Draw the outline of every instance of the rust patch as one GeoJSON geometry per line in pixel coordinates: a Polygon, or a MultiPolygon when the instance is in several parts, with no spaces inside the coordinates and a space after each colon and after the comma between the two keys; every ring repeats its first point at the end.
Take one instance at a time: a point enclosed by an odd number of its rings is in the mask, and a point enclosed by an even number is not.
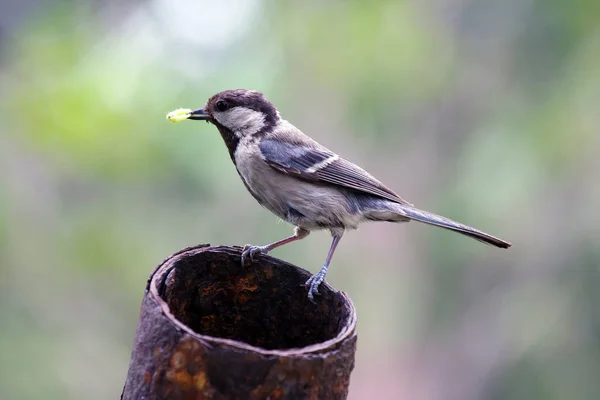
{"type": "Polygon", "coordinates": [[[190,374],[184,370],[180,371],[172,370],[168,370],[165,375],[168,380],[185,389],[190,389],[192,385],[192,378],[190,374]]]}
{"type": "Polygon", "coordinates": [[[198,391],[202,391],[205,387],[206,383],[206,375],[203,371],[193,376],[193,382],[194,386],[198,391]]]}
{"type": "Polygon", "coordinates": [[[144,383],[148,385],[149,384],[152,382],[152,376],[151,372],[147,371],[145,371],[144,374],[144,383]]]}
{"type": "Polygon", "coordinates": [[[176,369],[181,369],[185,367],[186,363],[186,356],[183,352],[177,351],[172,355],[171,360],[171,366],[176,369]]]}

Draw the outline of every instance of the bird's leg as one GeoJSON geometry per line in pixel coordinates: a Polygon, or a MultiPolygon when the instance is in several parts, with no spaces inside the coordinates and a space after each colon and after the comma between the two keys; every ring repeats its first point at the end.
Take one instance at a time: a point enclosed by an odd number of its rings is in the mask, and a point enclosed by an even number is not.
{"type": "Polygon", "coordinates": [[[325,278],[330,263],[336,248],[341,238],[341,235],[334,235],[333,240],[324,264],[321,269],[317,273],[313,275],[306,281],[305,286],[309,287],[308,293],[308,297],[310,301],[314,302],[314,295],[319,295],[318,288],[325,278]]]}
{"type": "Polygon", "coordinates": [[[296,227],[293,235],[286,238],[269,244],[264,246],[254,246],[248,244],[244,246],[241,257],[242,265],[246,265],[250,262],[254,262],[255,255],[260,254],[266,254],[276,248],[281,246],[304,238],[310,234],[310,231],[299,227],[296,227]]]}

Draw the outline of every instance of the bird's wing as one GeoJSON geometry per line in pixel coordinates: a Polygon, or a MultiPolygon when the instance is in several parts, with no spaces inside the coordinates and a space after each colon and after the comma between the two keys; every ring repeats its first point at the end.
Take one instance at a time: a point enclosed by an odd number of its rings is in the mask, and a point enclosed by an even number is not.
{"type": "Polygon", "coordinates": [[[259,145],[262,157],[269,166],[282,173],[298,177],[303,180],[337,185],[347,188],[381,197],[403,205],[411,205],[361,168],[325,148],[314,143],[293,143],[278,138],[262,139],[259,145]]]}

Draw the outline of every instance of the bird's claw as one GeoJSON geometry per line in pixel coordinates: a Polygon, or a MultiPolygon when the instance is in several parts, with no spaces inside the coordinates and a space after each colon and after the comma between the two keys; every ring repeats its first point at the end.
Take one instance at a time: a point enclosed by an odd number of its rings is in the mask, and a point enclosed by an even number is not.
{"type": "Polygon", "coordinates": [[[243,248],[241,259],[242,265],[249,265],[249,263],[255,262],[255,256],[259,254],[266,254],[267,252],[264,246],[255,246],[247,244],[243,248]]]}
{"type": "Polygon", "coordinates": [[[314,295],[320,295],[318,288],[325,278],[326,273],[320,271],[313,275],[306,281],[305,286],[309,288],[308,291],[308,299],[314,303],[314,295]]]}

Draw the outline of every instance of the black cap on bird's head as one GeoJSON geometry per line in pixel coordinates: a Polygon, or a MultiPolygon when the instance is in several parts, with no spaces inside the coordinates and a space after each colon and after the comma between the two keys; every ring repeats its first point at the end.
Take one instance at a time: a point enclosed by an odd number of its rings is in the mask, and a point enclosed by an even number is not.
{"type": "Polygon", "coordinates": [[[276,107],[260,92],[252,90],[240,89],[233,89],[220,92],[211,97],[206,104],[205,109],[211,115],[215,113],[224,112],[237,107],[245,108],[259,112],[265,115],[265,119],[275,122],[279,118],[276,107]]]}

